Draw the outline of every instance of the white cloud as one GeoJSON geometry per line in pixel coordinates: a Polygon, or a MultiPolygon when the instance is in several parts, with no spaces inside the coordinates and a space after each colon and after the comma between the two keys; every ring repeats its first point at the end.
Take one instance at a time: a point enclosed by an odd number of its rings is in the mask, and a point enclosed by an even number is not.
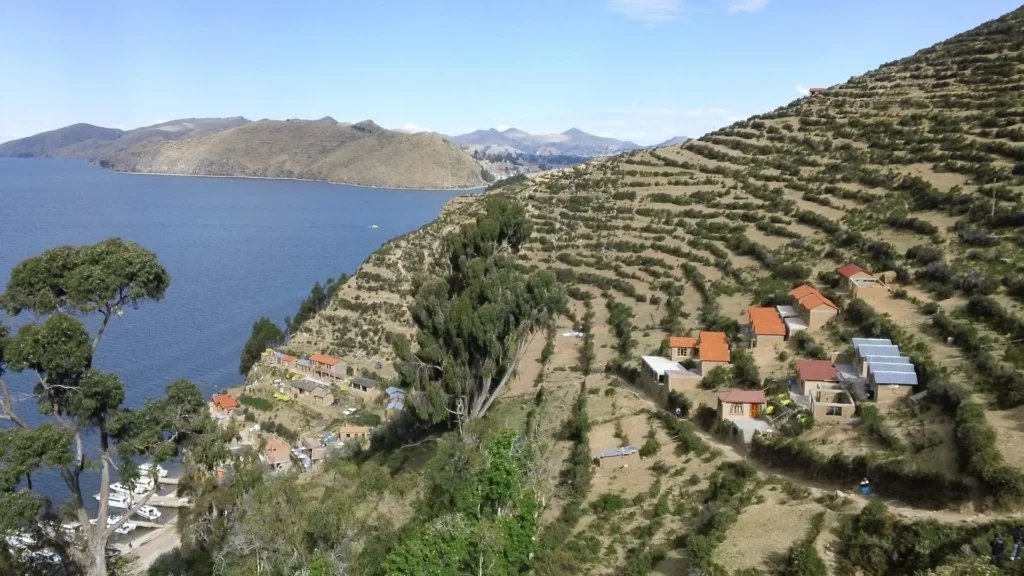
{"type": "Polygon", "coordinates": [[[628,18],[654,25],[661,23],[680,19],[682,8],[680,0],[607,0],[606,5],[609,10],[622,14],[628,18]]]}
{"type": "Polygon", "coordinates": [[[770,0],[729,0],[728,11],[731,14],[743,12],[758,12],[764,9],[770,0]]]}
{"type": "Polygon", "coordinates": [[[804,96],[808,96],[811,94],[810,93],[809,89],[801,85],[796,85],[795,89],[800,95],[804,96]]]}
{"type": "Polygon", "coordinates": [[[495,126],[495,129],[502,132],[511,128],[512,126],[505,124],[499,124],[495,126]]]}
{"type": "Polygon", "coordinates": [[[407,132],[415,133],[420,132],[428,132],[432,131],[428,128],[422,127],[415,124],[407,122],[400,127],[399,130],[407,132]]]}

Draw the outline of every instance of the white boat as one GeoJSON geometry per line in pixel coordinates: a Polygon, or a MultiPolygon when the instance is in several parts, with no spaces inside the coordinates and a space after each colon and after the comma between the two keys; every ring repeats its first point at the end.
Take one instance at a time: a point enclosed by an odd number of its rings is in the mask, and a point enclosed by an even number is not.
{"type": "Polygon", "coordinates": [[[154,487],[154,482],[152,478],[147,477],[141,478],[136,481],[133,490],[134,494],[145,494],[151,491],[154,487]]]}
{"type": "Polygon", "coordinates": [[[156,520],[160,518],[162,514],[157,508],[147,505],[143,505],[136,513],[136,515],[148,520],[156,520]]]}
{"type": "Polygon", "coordinates": [[[135,522],[129,521],[125,521],[121,526],[114,530],[115,533],[124,535],[129,533],[136,529],[138,526],[135,522]]]}
{"type": "MultiPolygon", "coordinates": [[[[139,465],[139,471],[142,476],[150,476],[153,468],[152,464],[147,462],[139,465]]],[[[160,478],[164,478],[168,476],[169,472],[164,468],[162,466],[156,465],[157,475],[160,478]]]]}
{"type": "Polygon", "coordinates": [[[111,484],[109,490],[110,488],[111,493],[115,493],[128,494],[129,492],[128,488],[120,482],[116,482],[118,483],[111,484]]]}
{"type": "MultiPolygon", "coordinates": [[[[111,492],[108,498],[108,506],[111,507],[128,509],[133,503],[132,499],[129,494],[122,492],[111,492]]],[[[100,494],[95,494],[94,498],[99,501],[100,499],[100,494]]]]}

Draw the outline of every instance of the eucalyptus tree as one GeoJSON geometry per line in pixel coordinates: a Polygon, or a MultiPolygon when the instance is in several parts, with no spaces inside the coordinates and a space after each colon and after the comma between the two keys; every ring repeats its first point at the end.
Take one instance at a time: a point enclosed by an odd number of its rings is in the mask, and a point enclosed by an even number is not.
{"type": "Polygon", "coordinates": [[[122,482],[132,487],[140,481],[139,460],[156,464],[174,457],[181,444],[209,433],[212,425],[202,393],[194,383],[183,379],[169,383],[163,397],[148,400],[141,408],[125,408],[126,386],[117,375],[93,367],[94,356],[111,321],[144,303],[162,300],[171,277],[153,253],[134,243],[112,238],[90,246],[61,246],[22,261],[12,271],[0,304],[20,326],[14,334],[5,334],[0,349],[0,420],[8,422],[0,434],[0,531],[27,535],[34,546],[50,548],[61,554],[67,572],[99,576],[107,574],[106,550],[109,536],[151,499],[160,486],[155,466],[151,467],[153,486],[136,500],[117,523],[107,524],[112,476],[116,470],[122,482]],[[60,528],[61,519],[48,498],[36,490],[31,477],[44,469],[56,470],[69,492],[64,510],[80,524],[80,538],[68,538],[60,528]],[[97,521],[93,526],[86,505],[86,471],[98,472],[100,488],[97,521]],[[3,370],[30,374],[34,383],[31,392],[21,392],[3,379],[3,370]],[[43,419],[34,426],[20,410],[24,401],[34,401],[43,419]],[[90,316],[98,320],[92,333],[83,321],[90,316]]]}
{"type": "Polygon", "coordinates": [[[517,262],[516,255],[529,239],[532,227],[523,205],[498,195],[487,200],[486,210],[471,223],[446,236],[432,277],[417,280],[411,313],[418,328],[416,353],[404,346],[397,350],[400,359],[396,364],[403,380],[416,391],[412,404],[415,414],[429,422],[438,422],[455,417],[459,423],[482,416],[502,393],[524,352],[531,333],[547,325],[552,317],[565,308],[565,293],[551,272],[529,270],[517,262]]]}

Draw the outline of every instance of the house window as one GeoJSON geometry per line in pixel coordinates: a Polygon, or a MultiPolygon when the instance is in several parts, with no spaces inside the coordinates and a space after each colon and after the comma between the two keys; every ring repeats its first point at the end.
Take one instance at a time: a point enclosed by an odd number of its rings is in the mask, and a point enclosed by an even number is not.
{"type": "Polygon", "coordinates": [[[842,406],[827,406],[826,409],[826,416],[842,416],[842,406]]]}
{"type": "Polygon", "coordinates": [[[739,404],[731,404],[730,407],[730,415],[743,415],[743,405],[739,404]]]}

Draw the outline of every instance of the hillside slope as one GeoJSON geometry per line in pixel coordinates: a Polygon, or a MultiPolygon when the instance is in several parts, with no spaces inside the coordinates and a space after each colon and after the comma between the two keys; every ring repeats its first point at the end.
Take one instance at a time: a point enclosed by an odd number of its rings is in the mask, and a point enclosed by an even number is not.
{"type": "MultiPolygon", "coordinates": [[[[907,478],[923,478],[942,486],[971,485],[972,499],[946,500],[941,522],[969,522],[985,505],[1020,509],[1023,432],[1024,281],[1024,27],[1024,7],[969,32],[767,114],[751,118],[685,144],[602,159],[499,189],[525,204],[535,228],[519,257],[522,265],[554,270],[571,297],[569,314],[552,331],[553,352],[546,361],[542,333],[531,344],[509,388],[509,397],[528,397],[541,387],[562,409],[542,424],[556,428],[581,383],[592,396],[590,451],[643,442],[648,426],[638,394],[611,374],[579,374],[587,340],[570,337],[574,329],[592,334],[593,365],[624,374],[637,366],[637,356],[659,351],[667,336],[714,328],[733,334],[733,357],[749,357],[755,374],[727,375],[729,386],[757,386],[765,378],[792,379],[792,359],[819,353],[831,358],[849,352],[851,336],[891,336],[915,359],[927,401],[915,406],[898,406],[871,426],[819,425],[798,434],[815,458],[862,456],[897,464],[909,475],[875,479],[877,488],[919,499],[926,490],[907,478]],[[816,332],[810,345],[748,350],[746,307],[784,301],[788,290],[806,281],[816,285],[845,310],[829,327],[816,332]],[[836,269],[852,261],[872,272],[892,271],[890,288],[852,306],[849,294],[839,290],[836,269]]],[[[803,500],[808,515],[824,510],[786,480],[773,480],[763,502],[739,510],[707,539],[677,538],[679,531],[704,530],[687,522],[700,515],[680,484],[703,486],[711,457],[698,459],[667,447],[659,429],[663,450],[627,470],[595,469],[578,526],[570,527],[560,573],[688,573],[705,560],[737,569],[761,569],[809,530],[810,519],[797,515],[788,500],[803,500]],[[783,527],[786,542],[766,537],[765,526],[783,527]],[[645,516],[659,492],[669,506],[645,516]],[[668,509],[682,518],[645,523],[668,509]],[[609,511],[614,494],[625,497],[625,509],[609,511]]],[[[292,342],[298,350],[327,352],[357,360],[358,369],[392,358],[385,333],[413,331],[407,309],[413,275],[424,270],[445,231],[480,212],[482,200],[470,198],[446,211],[442,221],[386,245],[350,279],[328,309],[303,326],[292,342]]],[[[868,570],[839,546],[829,546],[830,564],[879,573],[904,573],[896,549],[883,542],[879,557],[898,563],[868,570]]],[[[713,389],[686,392],[693,406],[716,403],[713,389]]],[[[809,479],[834,491],[852,489],[856,481],[809,479]]],[[[792,464],[778,472],[797,479],[820,471],[792,464]]],[[[557,517],[558,500],[543,516],[547,524],[557,517]]]]}
{"type": "Polygon", "coordinates": [[[639,149],[635,143],[597,136],[573,128],[557,134],[544,134],[536,135],[514,128],[509,128],[503,131],[492,128],[451,137],[451,141],[464,146],[503,146],[516,149],[528,154],[552,156],[557,155],[584,157],[592,157],[609,155],[639,149]]]}
{"type": "Polygon", "coordinates": [[[54,130],[0,144],[0,157],[19,157],[23,158],[44,156],[59,149],[86,141],[105,142],[116,140],[123,135],[124,131],[117,129],[105,128],[83,123],[79,123],[54,130]]]}
{"type": "Polygon", "coordinates": [[[481,168],[466,154],[436,134],[407,134],[383,129],[369,121],[352,125],[340,124],[331,119],[314,121],[284,121],[262,120],[219,132],[179,140],[147,141],[104,156],[99,160],[101,165],[120,171],[192,175],[296,178],[387,187],[420,188],[470,188],[484,185],[481,168]]]}
{"type": "Polygon", "coordinates": [[[94,163],[117,152],[150,140],[170,140],[181,139],[207,133],[212,133],[249,123],[250,121],[240,116],[228,118],[190,118],[175,120],[125,131],[117,139],[107,140],[93,138],[47,152],[46,156],[61,158],[74,158],[83,159],[94,163]]]}

